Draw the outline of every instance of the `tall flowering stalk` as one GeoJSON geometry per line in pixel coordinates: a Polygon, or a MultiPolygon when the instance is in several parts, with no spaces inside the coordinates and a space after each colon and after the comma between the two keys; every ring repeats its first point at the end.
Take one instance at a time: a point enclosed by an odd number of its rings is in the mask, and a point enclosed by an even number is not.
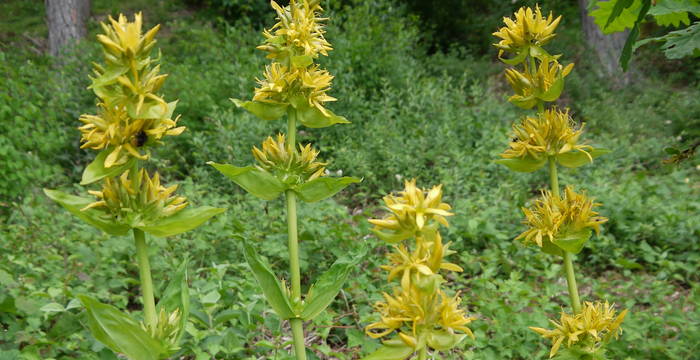
{"type": "Polygon", "coordinates": [[[290,322],[294,344],[296,359],[306,359],[303,322],[311,320],[324,310],[336,296],[357,259],[339,259],[319,278],[306,295],[302,297],[297,218],[297,199],[306,202],[316,202],[330,197],[360,179],[350,177],[327,177],[325,169],[326,164],[317,160],[319,152],[308,145],[297,144],[296,129],[299,124],[311,128],[321,128],[349,122],[343,117],[336,115],[325,106],[336,99],[328,95],[333,77],[329,72],[315,63],[319,56],[327,56],[332,47],[325,38],[321,6],[318,0],[291,0],[288,6],[282,7],[274,1],[270,3],[277,15],[277,24],[263,32],[265,40],[258,48],[266,53],[271,62],[265,69],[251,101],[231,100],[237,105],[263,120],[272,121],[287,115],[287,133],[265,139],[260,148],[253,147],[253,154],[257,164],[253,166],[237,167],[226,164],[209,163],[254,196],[266,200],[274,200],[283,194],[286,200],[290,288],[273,273],[268,264],[264,263],[249,243],[244,244],[246,258],[269,303],[279,317],[290,322]]]}
{"type": "Polygon", "coordinates": [[[377,351],[364,358],[364,360],[405,359],[415,355],[419,360],[428,359],[428,351],[446,351],[456,346],[468,335],[474,337],[467,325],[477,318],[468,316],[459,306],[461,302],[459,294],[448,296],[441,286],[446,282],[440,272],[461,272],[462,268],[455,264],[444,261],[446,257],[455,252],[449,250],[449,243],[444,244],[439,231],[439,226],[448,226],[447,217],[453,215],[448,204],[442,202],[442,185],[435,186],[428,191],[417,188],[415,179],[405,183],[405,189],[397,195],[388,195],[383,198],[389,214],[385,218],[368,220],[375,226],[373,232],[380,238],[392,244],[393,252],[388,255],[390,263],[380,267],[388,272],[387,281],[399,280],[399,285],[394,288],[393,295],[383,293],[384,300],[374,304],[381,320],[367,326],[365,331],[371,338],[381,338],[394,334],[392,338],[384,341],[384,345],[377,351]]]}
{"type": "Polygon", "coordinates": [[[534,11],[530,8],[521,8],[514,15],[514,19],[504,18],[505,26],[493,34],[501,40],[495,45],[499,50],[499,59],[512,67],[505,71],[506,79],[516,93],[507,100],[522,109],[538,108],[535,116],[526,116],[513,126],[512,140],[497,162],[516,172],[533,172],[547,165],[549,171],[551,190],[542,190],[542,196],[529,208],[523,208],[528,229],[516,238],[524,243],[537,245],[543,252],[563,258],[572,313],[561,312],[560,322],[552,321],[554,330],[530,327],[544,337],[553,340],[549,358],[556,356],[561,359],[605,359],[605,345],[621,333],[620,326],[628,310],[624,310],[618,314],[608,302],[581,302],[577,286],[572,256],[579,253],[594,232],[599,233],[601,224],[608,220],[593,209],[601,205],[581,193],[577,193],[572,185],[566,186],[562,196],[557,173],[559,165],[569,168],[576,168],[592,162],[594,158],[609,152],[604,149],[596,148],[581,141],[584,125],[578,125],[569,114],[569,109],[561,110],[555,106],[545,109],[545,104],[557,100],[563,91],[565,77],[573,70],[573,63],[563,67],[558,61],[561,55],[551,56],[543,47],[556,35],[554,31],[562,17],[543,16],[537,6],[534,11]],[[566,349],[560,351],[563,343],[566,349]]]}
{"type": "Polygon", "coordinates": [[[83,172],[81,186],[102,182],[100,190],[87,190],[93,198],[73,196],[60,191],[44,189],[46,194],[80,219],[111,235],[122,236],[133,231],[143,304],[143,320],[139,322],[111,305],[103,304],[88,295],[78,295],[88,314],[88,323],[94,337],[112,350],[135,360],[168,358],[178,351],[189,311],[189,295],[186,276],[186,260],[181,264],[156,305],[145,233],[160,237],[172,236],[195,228],[226,209],[207,207],[192,208],[185,197],[174,195],[178,185],[164,186],[157,171],[151,175],[140,163],[149,159],[151,149],[161,143],[166,136],[179,136],[186,128],[177,124],[179,117],[172,119],[177,101],[167,103],[158,92],[168,75],[160,74],[159,58],[151,58],[159,25],[142,34],[142,15],[137,12],[132,23],[123,15],[102,24],[103,33],[97,36],[103,51],[103,62],[94,66],[91,88],[97,97],[97,115],[81,115],[81,147],[100,151],[83,172]]]}

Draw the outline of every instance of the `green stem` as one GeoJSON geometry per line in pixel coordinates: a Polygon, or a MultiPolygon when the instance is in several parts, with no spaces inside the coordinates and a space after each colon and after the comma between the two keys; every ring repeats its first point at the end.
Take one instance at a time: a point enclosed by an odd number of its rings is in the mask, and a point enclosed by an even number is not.
{"type": "MultiPolygon", "coordinates": [[[[288,245],[292,302],[297,303],[301,301],[301,294],[298,235],[297,224],[296,199],[296,193],[292,190],[287,190],[285,193],[287,209],[288,237],[288,245]]],[[[298,318],[289,320],[292,330],[295,354],[297,360],[306,360],[306,355],[304,339],[303,320],[298,318]]],[[[288,127],[287,138],[290,151],[295,151],[296,147],[295,139],[296,137],[296,115],[292,109],[288,114],[288,127]]]]}
{"type": "MultiPolygon", "coordinates": [[[[564,251],[564,263],[569,294],[571,302],[571,305],[575,314],[581,313],[581,305],[579,297],[572,257],[571,253],[564,251]]],[[[549,166],[551,190],[553,195],[560,198],[560,194],[556,162],[554,157],[549,157],[549,166]]]]}
{"type": "Polygon", "coordinates": [[[141,287],[144,316],[144,320],[147,327],[155,327],[157,324],[157,318],[156,314],[152,280],[151,275],[151,271],[148,256],[148,249],[145,240],[145,235],[142,230],[134,228],[133,231],[135,240],[141,287]]]}
{"type": "Polygon", "coordinates": [[[421,360],[427,360],[428,358],[427,349],[425,346],[419,350],[418,359],[421,360]]]}
{"type": "Polygon", "coordinates": [[[539,114],[543,114],[544,112],[544,102],[542,100],[538,100],[537,105],[539,114]]]}

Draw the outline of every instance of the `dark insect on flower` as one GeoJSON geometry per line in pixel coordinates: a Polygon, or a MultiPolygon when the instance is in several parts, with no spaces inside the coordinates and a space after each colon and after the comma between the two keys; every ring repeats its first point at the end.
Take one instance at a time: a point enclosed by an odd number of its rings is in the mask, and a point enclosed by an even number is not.
{"type": "Polygon", "coordinates": [[[138,132],[135,137],[136,143],[136,147],[140,147],[144,145],[147,141],[148,139],[148,135],[143,131],[138,132]]]}

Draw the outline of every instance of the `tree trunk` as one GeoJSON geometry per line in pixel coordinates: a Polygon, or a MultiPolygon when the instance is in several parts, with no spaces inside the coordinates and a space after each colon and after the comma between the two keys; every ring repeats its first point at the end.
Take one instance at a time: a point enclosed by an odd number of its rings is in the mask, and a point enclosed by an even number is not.
{"type": "Polygon", "coordinates": [[[69,44],[84,37],[87,32],[86,26],[87,20],[90,14],[90,0],[45,0],[46,14],[46,18],[48,29],[49,51],[52,56],[59,56],[63,48],[69,44]]]}
{"type": "Polygon", "coordinates": [[[629,31],[621,32],[605,35],[594,21],[594,18],[588,15],[588,6],[591,0],[578,0],[580,10],[582,29],[585,41],[588,48],[594,51],[601,65],[602,75],[611,79],[615,85],[619,86],[631,83],[631,72],[623,72],[619,63],[619,58],[628,35],[629,31]]]}

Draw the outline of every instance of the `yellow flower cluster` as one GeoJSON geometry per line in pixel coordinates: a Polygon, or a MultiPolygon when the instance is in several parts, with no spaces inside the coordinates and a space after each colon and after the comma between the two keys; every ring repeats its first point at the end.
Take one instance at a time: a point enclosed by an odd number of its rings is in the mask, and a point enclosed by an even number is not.
{"type": "Polygon", "coordinates": [[[102,191],[89,191],[90,194],[100,199],[86,206],[83,210],[94,208],[105,210],[105,217],[122,224],[127,224],[133,227],[145,225],[157,219],[171,216],[186,207],[188,203],[185,197],[172,196],[178,186],[174,185],[166,188],[160,184],[160,175],[156,172],[153,177],[149,176],[145,169],[141,169],[138,173],[134,174],[127,170],[118,178],[105,178],[102,191]]]}
{"type": "Polygon", "coordinates": [[[78,129],[82,132],[82,148],[102,149],[111,148],[110,154],[105,159],[104,167],[108,168],[126,163],[131,156],[145,160],[149,155],[141,153],[141,148],[145,145],[158,142],[165,135],[178,135],[184,131],[185,127],[176,127],[177,119],[171,119],[175,106],[175,102],[169,104],[157,93],[168,75],[159,74],[158,59],[151,58],[150,53],[156,42],[154,38],[160,26],[155,27],[142,35],[142,15],[137,13],[133,22],[128,22],[124,15],[120,15],[117,20],[110,17],[108,24],[102,23],[103,34],[98,35],[98,41],[102,43],[105,65],[95,64],[94,75],[91,87],[99,99],[99,111],[97,115],[84,115],[79,119],[85,124],[78,129]]]}
{"type": "Polygon", "coordinates": [[[550,358],[556,354],[564,341],[566,341],[566,347],[570,348],[577,345],[582,350],[589,353],[593,353],[599,349],[601,345],[608,342],[613,338],[617,338],[622,331],[620,327],[628,311],[627,309],[623,310],[618,316],[614,308],[614,304],[610,305],[607,301],[603,303],[599,302],[594,303],[586,302],[580,314],[572,315],[562,312],[560,322],[549,320],[556,327],[552,330],[535,327],[529,327],[545,338],[552,339],[553,343],[550,353],[550,358]]]}
{"type": "Polygon", "coordinates": [[[372,219],[368,221],[376,227],[372,230],[377,236],[389,242],[398,242],[415,236],[427,226],[437,227],[439,223],[449,227],[446,217],[454,214],[448,212],[451,208],[449,204],[442,202],[442,185],[435,186],[426,192],[416,186],[416,180],[405,181],[405,189],[396,196],[391,194],[384,197],[383,199],[390,214],[383,219],[372,219]]]}
{"type": "Polygon", "coordinates": [[[564,197],[559,197],[548,191],[543,191],[542,198],[537,200],[531,209],[523,208],[526,219],[522,222],[530,227],[515,239],[522,239],[525,244],[534,243],[541,247],[548,241],[556,245],[558,240],[577,234],[589,234],[593,230],[599,233],[601,224],[606,222],[607,218],[598,215],[592,208],[601,205],[582,194],[576,193],[571,186],[566,186],[564,197]]]}
{"type": "Polygon", "coordinates": [[[323,10],[317,0],[291,0],[288,6],[282,7],[272,0],[271,4],[277,13],[277,23],[270,29],[264,31],[265,41],[258,49],[268,52],[268,58],[273,59],[273,63],[267,66],[262,79],[257,79],[258,85],[252,100],[276,104],[291,104],[295,107],[304,106],[317,108],[324,116],[330,116],[329,112],[324,108],[323,103],[337,100],[328,95],[333,77],[313,62],[320,54],[326,56],[332,48],[323,36],[324,32],[321,22],[327,19],[319,17],[319,13],[323,10]]]}
{"type": "Polygon", "coordinates": [[[450,244],[444,244],[438,229],[440,225],[448,226],[445,216],[450,216],[448,204],[442,202],[442,189],[440,184],[427,191],[417,188],[415,179],[405,182],[405,189],[396,196],[390,194],[383,199],[390,213],[386,218],[369,220],[375,227],[375,233],[391,242],[397,242],[413,237],[415,241],[413,251],[404,243],[393,246],[394,252],[388,255],[390,264],[380,267],[388,272],[388,282],[400,276],[400,286],[394,289],[394,295],[384,294],[384,301],[376,302],[375,307],[380,316],[380,320],[367,326],[365,330],[368,335],[374,338],[381,338],[396,331],[400,340],[406,345],[418,350],[426,345],[432,348],[442,350],[450,348],[463,339],[464,334],[474,337],[467,325],[476,318],[466,316],[464,310],[459,309],[460,297],[448,297],[440,287],[444,280],[439,274],[440,270],[461,272],[462,268],[455,264],[443,261],[445,257],[453,253],[448,248],[450,244]]]}
{"type": "Polygon", "coordinates": [[[547,18],[543,17],[538,5],[534,11],[530,8],[521,7],[514,15],[515,19],[504,17],[503,20],[506,26],[501,28],[496,32],[492,34],[501,39],[495,46],[499,49],[499,57],[505,51],[518,54],[532,46],[542,46],[555,37],[554,31],[561,20],[561,16],[554,18],[551,12],[547,18]]]}
{"type": "Polygon", "coordinates": [[[513,125],[513,139],[509,144],[509,148],[500,156],[507,159],[530,157],[539,160],[550,156],[554,156],[572,151],[579,151],[587,154],[592,162],[592,158],[588,151],[594,150],[591,146],[579,143],[579,139],[582,134],[584,125],[577,127],[570,115],[568,109],[560,112],[556,107],[540,113],[535,117],[527,116],[519,123],[513,125]]]}
{"type": "Polygon", "coordinates": [[[285,135],[279,133],[276,138],[268,137],[262,144],[262,150],[254,146],[252,150],[254,156],[258,163],[257,167],[274,175],[283,182],[289,184],[299,184],[313,180],[324,175],[326,163],[316,161],[319,151],[312,148],[310,144],[303,146],[300,143],[298,151],[290,148],[291,144],[286,144],[285,135]]]}
{"type": "Polygon", "coordinates": [[[528,63],[523,63],[524,71],[520,72],[514,68],[506,69],[505,75],[507,80],[513,89],[515,94],[510,97],[509,101],[519,107],[526,109],[532,108],[540,102],[550,102],[555,100],[560,96],[563,89],[563,79],[570,73],[575,64],[570,64],[565,67],[559,64],[557,60],[553,57],[542,58],[540,65],[533,69],[528,63]]]}

